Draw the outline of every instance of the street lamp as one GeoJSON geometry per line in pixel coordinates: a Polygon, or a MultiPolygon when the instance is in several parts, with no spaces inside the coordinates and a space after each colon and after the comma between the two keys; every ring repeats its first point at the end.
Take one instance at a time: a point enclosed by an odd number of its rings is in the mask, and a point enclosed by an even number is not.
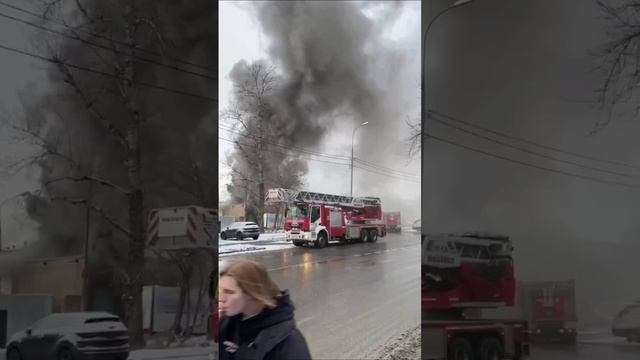
{"type": "Polygon", "coordinates": [[[31,191],[26,191],[15,195],[13,195],[5,199],[0,202],[0,252],[2,249],[2,238],[3,240],[2,231],[2,208],[5,204],[8,201],[17,198],[26,196],[31,195],[31,191]]]}
{"type": "Polygon", "coordinates": [[[351,180],[350,195],[352,198],[353,194],[353,181],[354,161],[354,137],[356,132],[359,128],[368,124],[369,123],[368,121],[362,123],[354,129],[352,134],[351,163],[351,180]]]}
{"type": "MultiPolygon", "coordinates": [[[[422,110],[424,111],[422,119],[425,119],[428,115],[428,111],[426,107],[426,69],[426,42],[428,33],[432,26],[438,18],[447,12],[451,10],[462,6],[467,5],[473,2],[473,0],[458,0],[451,5],[440,12],[430,21],[423,35],[422,44],[423,59],[422,68],[422,110]]],[[[421,129],[421,140],[424,140],[424,120],[421,129]]]]}
{"type": "MultiPolygon", "coordinates": [[[[426,105],[427,92],[426,91],[426,55],[426,42],[428,33],[432,26],[439,17],[451,10],[469,4],[474,0],[458,0],[437,14],[429,23],[423,35],[422,42],[422,81],[421,85],[422,89],[421,104],[421,128],[420,141],[422,142],[426,139],[425,134],[426,120],[429,115],[426,105]]],[[[421,168],[424,174],[425,165],[424,148],[425,148],[421,143],[421,168]]],[[[424,234],[424,229],[421,234],[422,241],[424,241],[425,234],[424,234]]],[[[425,192],[423,188],[422,193],[424,197],[425,192]]]]}

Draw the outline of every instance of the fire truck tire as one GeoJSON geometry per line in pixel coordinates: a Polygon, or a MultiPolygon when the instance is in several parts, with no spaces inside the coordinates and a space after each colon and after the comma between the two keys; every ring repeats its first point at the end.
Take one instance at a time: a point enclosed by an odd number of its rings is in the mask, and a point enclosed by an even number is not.
{"type": "Polygon", "coordinates": [[[450,342],[448,350],[448,354],[447,359],[456,360],[475,360],[472,344],[466,339],[459,337],[450,342]]]}
{"type": "Polygon", "coordinates": [[[492,336],[489,336],[484,338],[481,342],[477,358],[480,360],[503,360],[504,356],[502,345],[498,339],[492,336]]]}
{"type": "Polygon", "coordinates": [[[378,231],[374,229],[372,230],[370,230],[370,241],[374,243],[378,240],[378,231]]]}
{"type": "Polygon", "coordinates": [[[360,242],[367,242],[371,241],[369,239],[370,235],[368,230],[363,230],[361,235],[360,242]]]}
{"type": "Polygon", "coordinates": [[[303,242],[295,241],[292,242],[294,246],[298,246],[299,247],[303,246],[303,242]]]}
{"type": "Polygon", "coordinates": [[[327,238],[327,234],[323,231],[319,233],[318,236],[316,243],[316,247],[318,248],[322,248],[326,247],[328,242],[327,238]]]}

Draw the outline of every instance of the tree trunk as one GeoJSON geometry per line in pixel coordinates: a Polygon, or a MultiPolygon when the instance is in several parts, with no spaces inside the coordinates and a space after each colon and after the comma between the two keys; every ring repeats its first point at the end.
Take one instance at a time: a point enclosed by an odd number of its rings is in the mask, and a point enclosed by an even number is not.
{"type": "Polygon", "coordinates": [[[128,258],[128,275],[130,282],[128,287],[129,291],[126,302],[127,320],[127,325],[129,332],[131,346],[135,348],[144,346],[142,308],[142,293],[144,262],[144,240],[142,210],[142,191],[138,189],[131,193],[129,211],[131,237],[128,258]]]}

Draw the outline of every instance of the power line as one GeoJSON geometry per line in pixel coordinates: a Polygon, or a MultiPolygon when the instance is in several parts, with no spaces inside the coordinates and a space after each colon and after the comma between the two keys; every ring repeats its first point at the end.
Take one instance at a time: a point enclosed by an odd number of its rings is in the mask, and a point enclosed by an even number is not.
{"type": "Polygon", "coordinates": [[[9,51],[41,60],[47,62],[55,64],[61,64],[71,68],[104,76],[118,79],[131,81],[132,83],[154,89],[192,97],[217,103],[217,99],[198,94],[166,87],[150,83],[139,81],[134,81],[118,75],[89,68],[52,59],[39,55],[10,47],[0,44],[0,48],[9,51]]]}
{"type": "MultiPolygon", "coordinates": [[[[308,158],[298,155],[297,157],[301,158],[301,159],[320,162],[337,165],[348,166],[350,165],[347,163],[341,163],[322,160],[310,158],[308,158]]],[[[221,137],[217,137],[221,140],[226,141],[230,143],[241,145],[247,147],[257,148],[256,146],[248,144],[242,143],[241,142],[228,139],[221,137]]],[[[269,152],[283,155],[287,156],[291,156],[291,154],[273,150],[263,149],[261,150],[269,152]]]]}
{"type": "MultiPolygon", "coordinates": [[[[76,36],[72,36],[63,32],[51,29],[46,27],[4,14],[5,13],[0,12],[0,17],[12,20],[18,22],[49,32],[65,37],[69,39],[79,41],[87,45],[95,47],[122,55],[125,53],[116,49],[112,49],[106,46],[98,44],[76,36]]],[[[208,75],[188,70],[175,66],[166,64],[153,60],[136,56],[134,56],[137,60],[148,63],[167,68],[188,74],[189,74],[215,81],[218,81],[217,77],[208,76],[208,75]]]]}
{"type": "MultiPolygon", "coordinates": [[[[134,49],[157,57],[164,58],[180,63],[204,70],[213,73],[217,73],[217,69],[215,69],[180,59],[166,56],[159,52],[136,46],[134,49]]],[[[10,8],[35,17],[39,19],[43,19],[47,21],[61,26],[68,27],[68,25],[64,23],[48,17],[33,12],[5,2],[0,0],[0,5],[10,8]]],[[[128,47],[131,45],[117,40],[111,39],[97,33],[85,30],[79,30],[88,35],[118,44],[122,46],[128,47]]]]}
{"type": "MultiPolygon", "coordinates": [[[[218,126],[222,129],[228,132],[261,141],[268,144],[288,150],[298,151],[312,155],[330,158],[337,160],[351,160],[350,156],[337,155],[329,154],[311,150],[282,145],[264,140],[264,137],[240,133],[224,126],[218,126]]],[[[354,157],[354,162],[358,162],[364,165],[390,174],[399,176],[419,178],[419,175],[412,174],[385,167],[381,165],[377,165],[354,157]]]]}
{"type": "Polygon", "coordinates": [[[555,158],[555,157],[543,154],[507,143],[500,141],[454,125],[449,124],[441,120],[432,117],[431,121],[435,121],[443,125],[474,136],[505,146],[530,154],[544,158],[554,161],[569,164],[575,166],[581,167],[587,169],[619,176],[634,178],[640,178],[640,176],[627,173],[623,173],[599,168],[581,164],[576,162],[555,158]]]}
{"type": "MultiPolygon", "coordinates": [[[[353,165],[354,167],[368,172],[397,179],[403,180],[416,183],[420,183],[418,179],[409,179],[406,177],[402,177],[375,171],[373,170],[353,165]]],[[[299,158],[306,160],[344,166],[350,166],[350,163],[340,163],[322,160],[300,156],[301,155],[295,155],[299,158]]],[[[254,145],[241,143],[241,142],[228,139],[221,137],[217,137],[221,140],[231,143],[247,147],[256,148],[258,147],[254,145]]],[[[293,154],[271,150],[265,149],[261,150],[287,156],[291,156],[293,154]]]]}
{"type": "Polygon", "coordinates": [[[560,174],[585,180],[630,188],[636,189],[640,188],[640,186],[636,185],[601,179],[597,178],[554,169],[548,168],[506,157],[489,152],[481,150],[433,135],[428,135],[428,137],[441,142],[475,152],[517,164],[549,172],[560,174]]]}
{"type": "Polygon", "coordinates": [[[354,168],[360,169],[368,172],[392,178],[420,184],[422,182],[418,179],[411,179],[407,177],[398,176],[386,173],[379,172],[369,169],[354,165],[354,168]]]}
{"type": "Polygon", "coordinates": [[[219,129],[220,128],[228,132],[240,135],[245,137],[264,142],[271,145],[289,150],[293,150],[314,155],[321,156],[334,159],[335,160],[350,160],[349,156],[329,154],[316,151],[312,150],[304,149],[291,146],[287,146],[279,144],[265,140],[265,137],[248,134],[244,134],[229,128],[219,125],[219,129]]]}
{"type": "Polygon", "coordinates": [[[589,160],[636,169],[640,171],[640,166],[627,163],[620,162],[597,158],[565,150],[531,141],[526,139],[510,135],[471,123],[440,112],[432,109],[429,112],[439,115],[453,121],[481,130],[506,138],[518,141],[542,148],[589,160]]]}

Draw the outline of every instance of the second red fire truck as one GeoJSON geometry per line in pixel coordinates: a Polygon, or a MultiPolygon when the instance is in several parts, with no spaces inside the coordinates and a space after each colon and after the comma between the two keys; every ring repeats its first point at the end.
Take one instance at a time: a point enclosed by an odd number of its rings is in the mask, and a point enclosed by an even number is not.
{"type": "Polygon", "coordinates": [[[285,189],[270,189],[266,195],[266,203],[278,203],[285,206],[285,214],[284,227],[286,240],[297,246],[311,244],[319,248],[327,246],[330,241],[337,241],[341,243],[356,242],[375,242],[378,238],[386,236],[386,229],[383,219],[381,203],[380,199],[376,197],[351,197],[285,189]]]}

